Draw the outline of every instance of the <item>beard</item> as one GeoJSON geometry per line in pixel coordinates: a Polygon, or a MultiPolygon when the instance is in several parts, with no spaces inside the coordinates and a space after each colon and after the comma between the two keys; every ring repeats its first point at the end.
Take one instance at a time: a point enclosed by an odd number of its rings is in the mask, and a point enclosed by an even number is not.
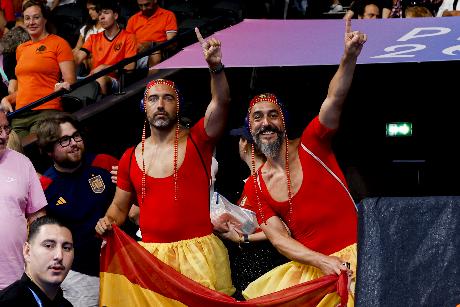
{"type": "Polygon", "coordinates": [[[272,125],[268,125],[260,128],[252,134],[255,143],[259,149],[267,158],[271,158],[273,159],[278,157],[280,153],[282,143],[284,138],[284,134],[279,129],[272,125]],[[276,134],[277,138],[273,141],[269,143],[263,142],[260,137],[264,132],[273,132],[276,134]]]}
{"type": "Polygon", "coordinates": [[[62,168],[69,169],[73,169],[79,167],[82,163],[83,156],[84,152],[84,148],[78,147],[78,151],[77,149],[72,149],[75,151],[71,153],[67,153],[65,156],[59,157],[54,157],[54,163],[62,168]]]}
{"type": "Polygon", "coordinates": [[[176,116],[173,117],[169,114],[166,112],[156,112],[149,118],[149,122],[151,126],[157,129],[162,130],[167,130],[174,126],[177,120],[176,116]],[[161,117],[158,115],[162,115],[161,117]]]}

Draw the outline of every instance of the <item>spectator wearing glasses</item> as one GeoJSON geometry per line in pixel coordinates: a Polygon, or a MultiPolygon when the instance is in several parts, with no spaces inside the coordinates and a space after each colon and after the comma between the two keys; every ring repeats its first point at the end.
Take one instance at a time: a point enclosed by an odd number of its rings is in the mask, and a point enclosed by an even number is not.
{"type": "Polygon", "coordinates": [[[13,150],[7,148],[11,127],[7,119],[5,110],[0,107],[0,218],[0,289],[3,289],[21,277],[24,271],[24,262],[22,254],[23,245],[27,237],[27,225],[32,222],[36,218],[45,214],[44,208],[46,205],[46,200],[35,170],[30,160],[25,156],[13,150]]]}
{"type": "Polygon", "coordinates": [[[64,297],[70,301],[74,306],[98,306],[99,300],[99,260],[101,241],[97,236],[93,226],[105,213],[113,198],[115,190],[115,185],[111,180],[111,174],[112,166],[118,165],[118,160],[111,156],[103,154],[96,155],[85,152],[85,142],[80,132],[78,122],[70,115],[64,113],[39,121],[37,129],[38,144],[42,152],[52,158],[54,165],[48,169],[40,179],[48,202],[47,213],[67,224],[74,235],[74,245],[77,252],[71,270],[61,286],[64,292],[64,297]]]}
{"type": "MultiPolygon", "coordinates": [[[[177,34],[177,23],[176,18],[173,12],[159,7],[157,0],[137,0],[140,11],[128,19],[126,30],[136,36],[138,52],[141,52],[153,46],[157,43],[161,43],[171,39],[177,34]]],[[[162,58],[160,51],[158,51],[145,58],[139,59],[138,68],[151,67],[160,62],[162,58]]]]}

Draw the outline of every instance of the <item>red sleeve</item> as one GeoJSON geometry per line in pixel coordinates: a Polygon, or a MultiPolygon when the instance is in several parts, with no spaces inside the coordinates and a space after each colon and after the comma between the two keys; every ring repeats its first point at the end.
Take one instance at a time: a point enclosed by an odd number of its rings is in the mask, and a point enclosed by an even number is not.
{"type": "Polygon", "coordinates": [[[5,18],[7,22],[15,21],[14,11],[13,4],[11,0],[2,0],[1,3],[1,7],[4,12],[5,18]]]}
{"type": "Polygon", "coordinates": [[[117,187],[123,190],[128,192],[132,192],[134,191],[130,178],[129,174],[130,172],[130,165],[133,163],[137,163],[135,157],[135,147],[132,147],[125,151],[125,152],[120,160],[119,165],[117,177],[117,187]]]}
{"type": "Polygon", "coordinates": [[[247,199],[244,207],[253,211],[256,213],[258,223],[261,224],[273,216],[278,216],[275,212],[268,204],[262,194],[260,188],[258,188],[258,194],[256,197],[256,189],[254,183],[254,178],[252,175],[246,182],[243,193],[247,195],[247,199]]]}
{"type": "Polygon", "coordinates": [[[336,133],[336,129],[331,129],[325,126],[319,121],[319,117],[317,115],[309,124],[305,129],[301,137],[301,143],[303,144],[311,150],[317,155],[321,155],[321,153],[325,148],[330,149],[331,147],[332,136],[336,133]]]}
{"type": "Polygon", "coordinates": [[[53,181],[52,179],[43,175],[41,177],[40,175],[39,181],[40,179],[40,183],[42,187],[43,191],[46,191],[49,186],[53,181]]]}
{"type": "Polygon", "coordinates": [[[92,166],[104,169],[108,171],[108,172],[112,171],[112,166],[117,166],[119,163],[118,159],[115,158],[109,155],[103,154],[98,154],[94,159],[92,162],[92,166]]]}
{"type": "Polygon", "coordinates": [[[200,143],[205,142],[210,142],[214,143],[216,140],[216,138],[211,138],[211,137],[207,135],[204,125],[204,117],[203,117],[191,128],[190,132],[193,133],[193,137],[195,141],[200,143]]]}

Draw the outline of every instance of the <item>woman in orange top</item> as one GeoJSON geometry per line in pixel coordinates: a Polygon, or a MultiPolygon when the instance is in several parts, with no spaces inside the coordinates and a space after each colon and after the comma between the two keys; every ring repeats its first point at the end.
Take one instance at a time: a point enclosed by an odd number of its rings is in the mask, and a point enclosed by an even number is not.
{"type": "MultiPolygon", "coordinates": [[[[16,92],[2,99],[1,105],[9,111],[13,111],[13,106],[17,109],[21,108],[37,100],[63,88],[69,89],[71,84],[76,81],[72,50],[67,42],[58,36],[48,33],[45,28],[47,22],[48,12],[43,4],[35,1],[28,1],[23,4],[24,26],[32,39],[18,46],[16,53],[17,64],[16,69],[16,75],[18,82],[18,87],[16,92]]],[[[12,122],[13,129],[17,132],[20,137],[28,135],[34,128],[36,122],[41,119],[45,118],[56,111],[63,110],[59,97],[41,105],[29,111],[24,112],[14,118],[12,122]]]]}

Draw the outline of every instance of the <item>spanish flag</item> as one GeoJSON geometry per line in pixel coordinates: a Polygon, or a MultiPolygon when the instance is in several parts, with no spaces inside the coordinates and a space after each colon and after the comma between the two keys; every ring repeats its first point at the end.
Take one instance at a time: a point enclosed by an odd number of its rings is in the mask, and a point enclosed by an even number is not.
{"type": "Polygon", "coordinates": [[[346,306],[348,296],[346,272],[339,275],[329,275],[267,295],[246,301],[239,301],[229,296],[207,288],[181,274],[159,260],[122,231],[115,225],[112,231],[105,237],[107,244],[101,249],[101,272],[100,305],[109,307],[124,306],[134,307],[157,306],[204,306],[208,307],[243,306],[257,307],[262,306],[292,307],[297,306],[316,306],[326,294],[338,291],[341,298],[341,305],[346,306]]]}

